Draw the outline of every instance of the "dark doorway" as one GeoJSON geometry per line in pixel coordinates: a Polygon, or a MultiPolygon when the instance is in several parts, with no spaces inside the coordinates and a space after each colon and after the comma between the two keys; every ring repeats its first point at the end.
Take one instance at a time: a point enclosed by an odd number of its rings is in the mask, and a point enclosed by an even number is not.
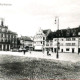
{"type": "Polygon", "coordinates": [[[9,51],[9,45],[7,45],[7,51],[9,51]]]}
{"type": "Polygon", "coordinates": [[[54,50],[55,54],[57,50],[55,47],[54,50]]]}
{"type": "Polygon", "coordinates": [[[3,51],[5,51],[5,45],[3,45],[3,51]]]}
{"type": "Polygon", "coordinates": [[[74,53],[74,48],[72,48],[72,53],[74,53]]]}
{"type": "Polygon", "coordinates": [[[78,53],[80,53],[80,48],[78,48],[78,53]]]}
{"type": "Polygon", "coordinates": [[[61,49],[61,52],[63,52],[63,49],[61,49]]]}

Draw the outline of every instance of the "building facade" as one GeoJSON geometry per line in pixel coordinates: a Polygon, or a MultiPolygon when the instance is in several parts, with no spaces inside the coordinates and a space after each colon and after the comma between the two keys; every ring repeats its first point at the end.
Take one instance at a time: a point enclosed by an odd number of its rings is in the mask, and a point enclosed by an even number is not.
{"type": "Polygon", "coordinates": [[[0,29],[0,51],[8,51],[12,48],[17,47],[17,34],[16,33],[9,30],[8,31],[8,27],[4,25],[3,19],[1,22],[0,29]]]}
{"type": "Polygon", "coordinates": [[[42,50],[47,51],[47,50],[51,51],[55,53],[57,52],[57,50],[62,53],[80,53],[80,25],[79,27],[70,29],[71,28],[65,29],[64,29],[53,32],[50,30],[44,30],[40,29],[39,32],[37,32],[34,38],[34,49],[37,50],[42,50]]]}
{"type": "MultiPolygon", "coordinates": [[[[67,38],[59,38],[59,52],[64,53],[62,52],[67,53],[78,53],[79,44],[78,43],[78,37],[71,37],[67,38]]],[[[54,38],[53,41],[53,52],[57,52],[57,38],[54,38]]]]}
{"type": "Polygon", "coordinates": [[[33,49],[33,41],[30,37],[26,36],[22,36],[18,39],[20,39],[20,45],[21,43],[20,47],[21,49],[26,48],[24,49],[28,50],[32,51],[33,49]]]}
{"type": "Polygon", "coordinates": [[[48,49],[53,47],[51,47],[52,45],[52,40],[50,40],[49,41],[48,36],[51,32],[51,30],[50,29],[44,30],[42,30],[41,27],[34,37],[34,50],[43,51],[47,50],[48,49]]]}
{"type": "Polygon", "coordinates": [[[80,53],[80,34],[79,36],[80,31],[80,27],[76,27],[78,28],[74,28],[70,29],[71,28],[60,30],[55,32],[54,31],[52,35],[53,37],[53,52],[57,52],[57,48],[58,50],[59,52],[64,53],[80,53]],[[57,46],[57,39],[59,43],[58,47],[57,46]],[[59,47],[59,50],[58,48],[59,47]]]}

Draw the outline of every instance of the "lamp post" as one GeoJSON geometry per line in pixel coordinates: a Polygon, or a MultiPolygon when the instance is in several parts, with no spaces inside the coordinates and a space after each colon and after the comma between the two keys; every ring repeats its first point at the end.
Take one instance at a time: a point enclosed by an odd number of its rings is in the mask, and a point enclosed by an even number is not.
{"type": "Polygon", "coordinates": [[[43,50],[43,55],[44,53],[44,42],[43,40],[42,50],[43,48],[42,52],[43,50]]]}
{"type": "Polygon", "coordinates": [[[59,28],[59,17],[55,17],[55,24],[57,24],[57,51],[56,58],[59,58],[59,51],[58,53],[59,47],[59,32],[58,34],[59,28]]]}

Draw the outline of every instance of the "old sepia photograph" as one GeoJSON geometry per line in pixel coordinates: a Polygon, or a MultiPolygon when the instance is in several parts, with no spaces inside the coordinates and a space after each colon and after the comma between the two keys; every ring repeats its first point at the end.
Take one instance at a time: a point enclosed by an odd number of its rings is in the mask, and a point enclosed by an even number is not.
{"type": "Polygon", "coordinates": [[[80,0],[0,0],[0,80],[72,80],[76,80],[80,79],[80,0]]]}

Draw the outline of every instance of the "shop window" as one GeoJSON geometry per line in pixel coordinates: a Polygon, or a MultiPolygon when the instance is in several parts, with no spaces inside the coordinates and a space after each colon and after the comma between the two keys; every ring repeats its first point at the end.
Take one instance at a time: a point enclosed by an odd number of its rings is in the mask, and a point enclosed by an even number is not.
{"type": "Polygon", "coordinates": [[[41,43],[42,45],[42,40],[41,43]]]}
{"type": "Polygon", "coordinates": [[[71,41],[71,38],[66,38],[66,41],[71,41]]]}
{"type": "Polygon", "coordinates": [[[69,51],[69,48],[66,48],[66,51],[69,51]]]}

